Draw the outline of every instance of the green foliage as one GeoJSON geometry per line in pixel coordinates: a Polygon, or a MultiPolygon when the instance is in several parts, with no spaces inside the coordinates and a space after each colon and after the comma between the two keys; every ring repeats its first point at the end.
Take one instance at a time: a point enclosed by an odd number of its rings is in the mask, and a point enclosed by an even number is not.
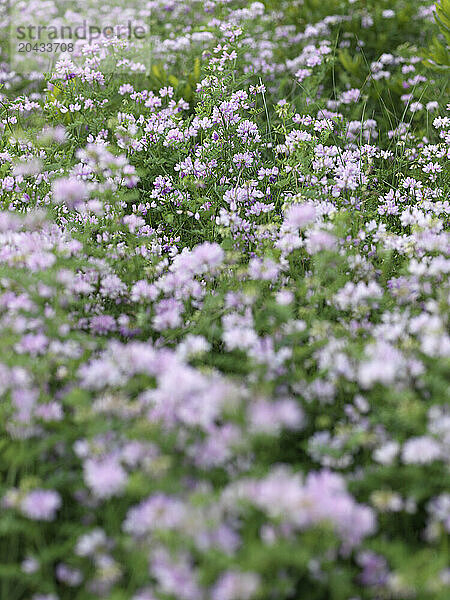
{"type": "Polygon", "coordinates": [[[441,0],[435,5],[436,9],[435,19],[443,39],[443,42],[435,35],[428,49],[425,53],[425,64],[434,69],[447,71],[450,67],[450,0],[441,0]]]}

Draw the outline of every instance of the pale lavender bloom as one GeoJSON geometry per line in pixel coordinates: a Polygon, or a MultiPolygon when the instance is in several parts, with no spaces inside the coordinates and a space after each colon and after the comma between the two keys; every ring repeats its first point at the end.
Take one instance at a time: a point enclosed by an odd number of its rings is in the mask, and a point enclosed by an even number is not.
{"type": "Polygon", "coordinates": [[[367,305],[374,299],[381,299],[383,295],[383,289],[374,281],[370,281],[367,285],[365,282],[361,281],[356,284],[352,281],[348,281],[343,288],[342,288],[335,294],[334,299],[338,307],[342,310],[354,309],[354,310],[363,308],[367,310],[367,305]]]}
{"type": "Polygon", "coordinates": [[[10,176],[6,176],[2,181],[2,188],[6,191],[11,191],[14,189],[15,185],[15,181],[14,177],[10,176]]]}
{"type": "Polygon", "coordinates": [[[210,345],[208,341],[202,336],[188,334],[184,339],[178,346],[176,351],[181,360],[185,360],[192,357],[210,351],[210,345]]]}
{"type": "Polygon", "coordinates": [[[233,161],[236,165],[238,169],[240,169],[244,167],[248,168],[252,165],[254,161],[254,157],[252,153],[248,152],[244,152],[246,153],[238,153],[233,156],[233,161]]]}
{"type": "Polygon", "coordinates": [[[212,531],[208,529],[199,530],[195,537],[196,546],[203,551],[205,551],[211,548],[218,548],[230,556],[236,553],[241,544],[241,538],[231,527],[225,524],[222,524],[212,531]]]}
{"type": "Polygon", "coordinates": [[[45,421],[61,421],[63,418],[63,412],[61,404],[55,401],[50,402],[37,406],[35,411],[35,415],[45,421]]]}
{"type": "Polygon", "coordinates": [[[382,556],[370,551],[366,551],[358,553],[357,560],[358,564],[362,567],[363,570],[359,578],[361,582],[364,586],[376,586],[385,585],[389,571],[388,571],[386,559],[382,556]]]}
{"type": "Polygon", "coordinates": [[[402,450],[402,459],[405,464],[428,464],[443,457],[441,447],[437,441],[433,438],[428,436],[422,436],[420,437],[411,438],[404,443],[402,450]]]}
{"type": "Polygon", "coordinates": [[[155,307],[155,311],[156,313],[153,319],[153,327],[159,331],[163,331],[166,329],[172,329],[181,326],[182,322],[182,315],[184,308],[182,303],[172,298],[168,298],[160,301],[155,307]]]}
{"type": "Polygon", "coordinates": [[[102,554],[94,556],[94,560],[96,568],[95,577],[89,582],[88,589],[93,593],[102,597],[109,595],[110,588],[121,578],[122,573],[120,565],[108,554],[102,554]]]}
{"type": "Polygon", "coordinates": [[[223,250],[218,244],[206,242],[190,250],[185,250],[176,256],[170,268],[171,272],[184,273],[192,275],[197,275],[208,272],[213,272],[222,264],[225,255],[223,250]]]}
{"type": "Polygon", "coordinates": [[[312,505],[311,512],[314,520],[323,521],[330,520],[334,523],[339,534],[349,547],[359,544],[363,538],[375,531],[375,516],[371,508],[356,503],[352,497],[345,489],[345,484],[343,478],[336,474],[329,471],[324,471],[317,473],[311,473],[307,476],[305,489],[312,505]]]}
{"type": "Polygon", "coordinates": [[[218,376],[207,376],[186,365],[181,364],[176,361],[171,361],[171,365],[158,375],[158,387],[154,390],[148,390],[142,394],[142,402],[149,406],[148,417],[151,421],[161,421],[170,428],[180,425],[195,427],[207,428],[217,419],[221,412],[223,404],[229,391],[228,385],[218,376]]]}
{"type": "Polygon", "coordinates": [[[450,568],[444,568],[439,574],[439,578],[443,585],[448,586],[450,586],[450,568]]]}
{"type": "Polygon", "coordinates": [[[184,503],[178,499],[161,493],[157,493],[130,510],[123,525],[123,530],[133,535],[138,536],[145,535],[154,530],[161,529],[166,530],[179,528],[187,515],[184,503]]]}
{"type": "Polygon", "coordinates": [[[312,72],[311,69],[307,68],[302,68],[297,71],[296,70],[295,76],[298,82],[299,80],[300,84],[303,80],[310,76],[312,72]]]}
{"type": "Polygon", "coordinates": [[[361,93],[359,89],[355,88],[353,88],[342,93],[340,100],[343,104],[350,104],[359,100],[361,93]]]}
{"type": "Polygon", "coordinates": [[[423,104],[419,102],[412,102],[409,107],[410,112],[414,113],[417,112],[421,111],[423,108],[423,104]]]}
{"type": "Polygon", "coordinates": [[[248,308],[244,315],[234,313],[223,315],[222,322],[224,331],[222,337],[227,349],[232,350],[236,348],[245,349],[249,349],[255,346],[259,338],[253,328],[253,318],[250,310],[248,308]]]}
{"type": "Polygon", "coordinates": [[[13,172],[14,176],[24,176],[24,177],[32,175],[37,175],[42,169],[42,162],[38,158],[34,158],[24,162],[16,163],[13,168],[13,172]]]}
{"type": "Polygon", "coordinates": [[[362,172],[360,166],[356,163],[348,161],[343,164],[340,164],[336,167],[335,172],[336,185],[339,190],[347,189],[348,190],[356,190],[361,184],[366,183],[367,179],[365,175],[362,172]]]}
{"type": "Polygon", "coordinates": [[[106,334],[116,329],[116,322],[114,318],[110,315],[98,315],[91,318],[90,323],[90,329],[96,333],[101,334],[106,334]]]}
{"type": "Polygon", "coordinates": [[[316,231],[310,233],[308,237],[306,242],[306,246],[308,253],[313,254],[325,250],[333,250],[336,245],[336,238],[331,234],[325,231],[316,231]]]}
{"type": "Polygon", "coordinates": [[[39,395],[39,390],[31,389],[15,388],[12,393],[12,398],[13,404],[16,410],[15,415],[15,420],[22,422],[29,422],[34,408],[39,395]]]}
{"type": "Polygon", "coordinates": [[[275,281],[277,278],[280,270],[280,266],[273,260],[268,258],[262,259],[254,257],[250,261],[248,267],[248,272],[251,279],[255,280],[260,279],[268,281],[275,281]]]}
{"type": "Polygon", "coordinates": [[[132,598],[132,600],[158,600],[156,596],[154,594],[152,590],[148,589],[143,589],[145,590],[141,590],[135,594],[132,598]]]}
{"type": "Polygon", "coordinates": [[[235,327],[230,327],[225,330],[222,337],[227,349],[232,350],[237,348],[245,350],[255,346],[258,340],[258,337],[255,331],[249,327],[242,328],[238,325],[235,327]]]}
{"type": "Polygon", "coordinates": [[[53,195],[53,199],[56,204],[64,204],[70,209],[74,208],[87,198],[88,193],[86,184],[83,180],[67,177],[55,180],[52,187],[53,195]]]}
{"type": "Polygon", "coordinates": [[[258,401],[252,405],[249,410],[249,418],[251,430],[255,432],[266,433],[274,435],[278,433],[281,428],[291,429],[293,430],[298,429],[302,426],[303,418],[303,412],[298,403],[290,399],[286,399],[273,402],[262,400],[258,401]]]}
{"type": "Polygon", "coordinates": [[[432,112],[433,112],[439,109],[439,103],[435,101],[431,101],[427,103],[426,106],[427,111],[432,112]]]}
{"type": "Polygon", "coordinates": [[[158,291],[155,285],[148,282],[144,280],[138,280],[133,286],[131,290],[131,301],[138,302],[144,300],[155,300],[158,295],[158,291]]]}
{"type": "MultiPolygon", "coordinates": [[[[375,531],[376,524],[374,512],[367,506],[357,504],[352,496],[346,491],[344,479],[339,475],[326,470],[308,475],[304,484],[300,476],[280,466],[263,479],[258,481],[251,480],[240,482],[236,485],[240,497],[244,496],[268,513],[271,518],[280,519],[287,525],[302,529],[322,523],[330,522],[344,543],[344,548],[348,549],[360,543],[362,539],[375,531]]],[[[233,498],[233,484],[224,496],[233,498]]]]}
{"type": "Polygon", "coordinates": [[[427,508],[428,511],[433,518],[444,525],[445,530],[450,534],[450,493],[444,493],[432,499],[428,505],[427,508]]]}
{"type": "Polygon", "coordinates": [[[235,455],[235,449],[242,440],[242,431],[236,426],[229,423],[219,426],[213,425],[208,428],[208,436],[205,440],[193,445],[189,454],[193,456],[194,463],[204,468],[210,468],[214,466],[223,465],[235,455]]]}
{"type": "Polygon", "coordinates": [[[122,462],[126,465],[131,467],[135,467],[142,463],[146,464],[149,461],[158,456],[158,450],[156,446],[150,443],[146,444],[134,440],[127,443],[123,446],[120,454],[122,462]]]}
{"type": "Polygon", "coordinates": [[[31,574],[36,572],[39,568],[39,561],[36,559],[32,557],[28,557],[22,562],[21,567],[22,571],[27,574],[31,574]]]}
{"type": "Polygon", "coordinates": [[[163,594],[172,595],[179,600],[198,600],[203,597],[201,590],[196,580],[192,564],[188,556],[182,555],[173,560],[166,550],[161,549],[154,552],[151,561],[150,568],[163,594]]]}
{"type": "Polygon", "coordinates": [[[33,355],[40,355],[44,354],[46,349],[48,345],[48,338],[42,333],[31,333],[24,335],[20,341],[16,346],[16,351],[19,353],[27,353],[33,355]]]}
{"type": "Polygon", "coordinates": [[[279,305],[283,306],[287,306],[292,303],[295,299],[295,295],[291,291],[286,289],[281,289],[283,290],[278,291],[276,295],[276,301],[279,305]]]}
{"type": "Polygon", "coordinates": [[[102,296],[114,299],[122,295],[126,292],[126,286],[118,276],[114,274],[110,274],[103,277],[100,288],[100,292],[102,296]]]}
{"type": "Polygon", "coordinates": [[[387,385],[391,384],[395,381],[405,377],[407,365],[405,358],[401,352],[391,344],[386,342],[377,340],[376,343],[369,345],[366,351],[368,359],[361,362],[359,366],[358,376],[358,380],[362,387],[366,389],[370,388],[377,382],[387,385]]]}
{"type": "Polygon", "coordinates": [[[121,95],[125,95],[126,93],[130,93],[130,94],[134,92],[134,88],[133,87],[130,83],[127,83],[120,86],[118,92],[121,95]]]}
{"type": "Polygon", "coordinates": [[[388,441],[381,446],[376,449],[373,453],[373,458],[381,464],[386,465],[391,465],[399,453],[400,445],[397,441],[388,441]]]}
{"type": "Polygon", "coordinates": [[[83,576],[82,572],[78,569],[73,568],[65,564],[61,563],[56,566],[56,576],[58,580],[62,582],[71,587],[75,587],[81,584],[83,580],[83,576]]]}
{"type": "Polygon", "coordinates": [[[127,215],[123,217],[123,221],[126,226],[127,224],[127,226],[131,233],[135,233],[136,229],[143,227],[145,224],[145,220],[141,217],[138,216],[134,214],[130,215],[127,215]]]}
{"type": "Polygon", "coordinates": [[[211,592],[211,600],[248,600],[256,594],[260,585],[260,578],[257,574],[235,571],[227,571],[219,579],[214,586],[211,592]]]}
{"type": "Polygon", "coordinates": [[[58,492],[51,490],[37,489],[28,493],[21,502],[20,506],[22,513],[30,519],[37,520],[52,521],[56,517],[56,513],[61,505],[61,498],[58,492]]]}
{"type": "Polygon", "coordinates": [[[41,142],[48,143],[55,142],[61,144],[66,140],[66,132],[64,127],[60,125],[55,127],[45,126],[40,133],[37,138],[41,142]]]}
{"type": "Polygon", "coordinates": [[[75,547],[75,553],[79,556],[92,556],[102,548],[106,546],[108,542],[105,532],[101,528],[96,528],[89,533],[82,535],[78,540],[75,547]]]}
{"type": "Polygon", "coordinates": [[[96,459],[89,459],[84,462],[84,478],[87,485],[96,497],[103,499],[109,498],[122,492],[127,482],[127,475],[118,460],[114,457],[110,456],[104,458],[96,459]]]}

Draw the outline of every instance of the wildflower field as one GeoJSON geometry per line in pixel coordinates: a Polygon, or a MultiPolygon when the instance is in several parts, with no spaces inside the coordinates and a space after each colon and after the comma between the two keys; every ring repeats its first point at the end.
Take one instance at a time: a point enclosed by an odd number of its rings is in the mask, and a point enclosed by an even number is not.
{"type": "Polygon", "coordinates": [[[450,353],[449,314],[450,0],[294,0],[77,0],[9,0],[0,4],[0,600],[448,600],[450,596],[450,353]],[[91,35],[65,37],[76,24],[91,35]],[[126,25],[127,36],[105,23],[126,25]],[[44,62],[59,47],[51,66],[44,62]]]}

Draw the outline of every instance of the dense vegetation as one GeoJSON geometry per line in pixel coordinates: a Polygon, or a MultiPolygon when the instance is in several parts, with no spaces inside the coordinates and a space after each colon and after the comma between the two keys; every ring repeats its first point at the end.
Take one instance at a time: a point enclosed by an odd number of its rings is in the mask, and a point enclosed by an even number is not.
{"type": "Polygon", "coordinates": [[[7,600],[445,600],[450,596],[449,541],[450,526],[449,281],[449,156],[450,128],[447,61],[450,6],[446,0],[436,10],[429,0],[183,0],[79,1],[59,13],[62,24],[97,13],[151,27],[145,40],[97,39],[86,51],[81,40],[48,74],[11,59],[11,31],[18,14],[43,24],[62,7],[60,0],[14,2],[17,13],[4,13],[1,24],[0,311],[0,598],[7,600]]]}

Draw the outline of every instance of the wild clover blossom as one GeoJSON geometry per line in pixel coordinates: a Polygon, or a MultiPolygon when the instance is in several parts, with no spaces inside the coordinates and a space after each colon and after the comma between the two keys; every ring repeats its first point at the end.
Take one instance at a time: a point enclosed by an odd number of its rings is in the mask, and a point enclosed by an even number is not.
{"type": "Polygon", "coordinates": [[[55,519],[57,511],[61,505],[61,497],[55,490],[48,490],[36,489],[26,494],[26,495],[21,502],[20,507],[24,515],[33,520],[38,520],[51,521],[55,519]]]}
{"type": "Polygon", "coordinates": [[[53,187],[53,199],[56,204],[64,204],[70,208],[74,208],[84,200],[87,195],[86,184],[82,181],[71,178],[63,178],[55,181],[53,187]]]}
{"type": "Polygon", "coordinates": [[[441,455],[441,449],[437,441],[430,437],[423,436],[416,438],[410,438],[404,445],[402,451],[402,458],[405,463],[414,463],[425,464],[439,459],[441,455]]]}
{"type": "Polygon", "coordinates": [[[95,459],[88,459],[84,465],[84,477],[87,485],[92,491],[94,495],[100,498],[108,498],[122,491],[127,479],[126,474],[118,461],[113,457],[105,457],[107,458],[97,460],[95,459]]]}

